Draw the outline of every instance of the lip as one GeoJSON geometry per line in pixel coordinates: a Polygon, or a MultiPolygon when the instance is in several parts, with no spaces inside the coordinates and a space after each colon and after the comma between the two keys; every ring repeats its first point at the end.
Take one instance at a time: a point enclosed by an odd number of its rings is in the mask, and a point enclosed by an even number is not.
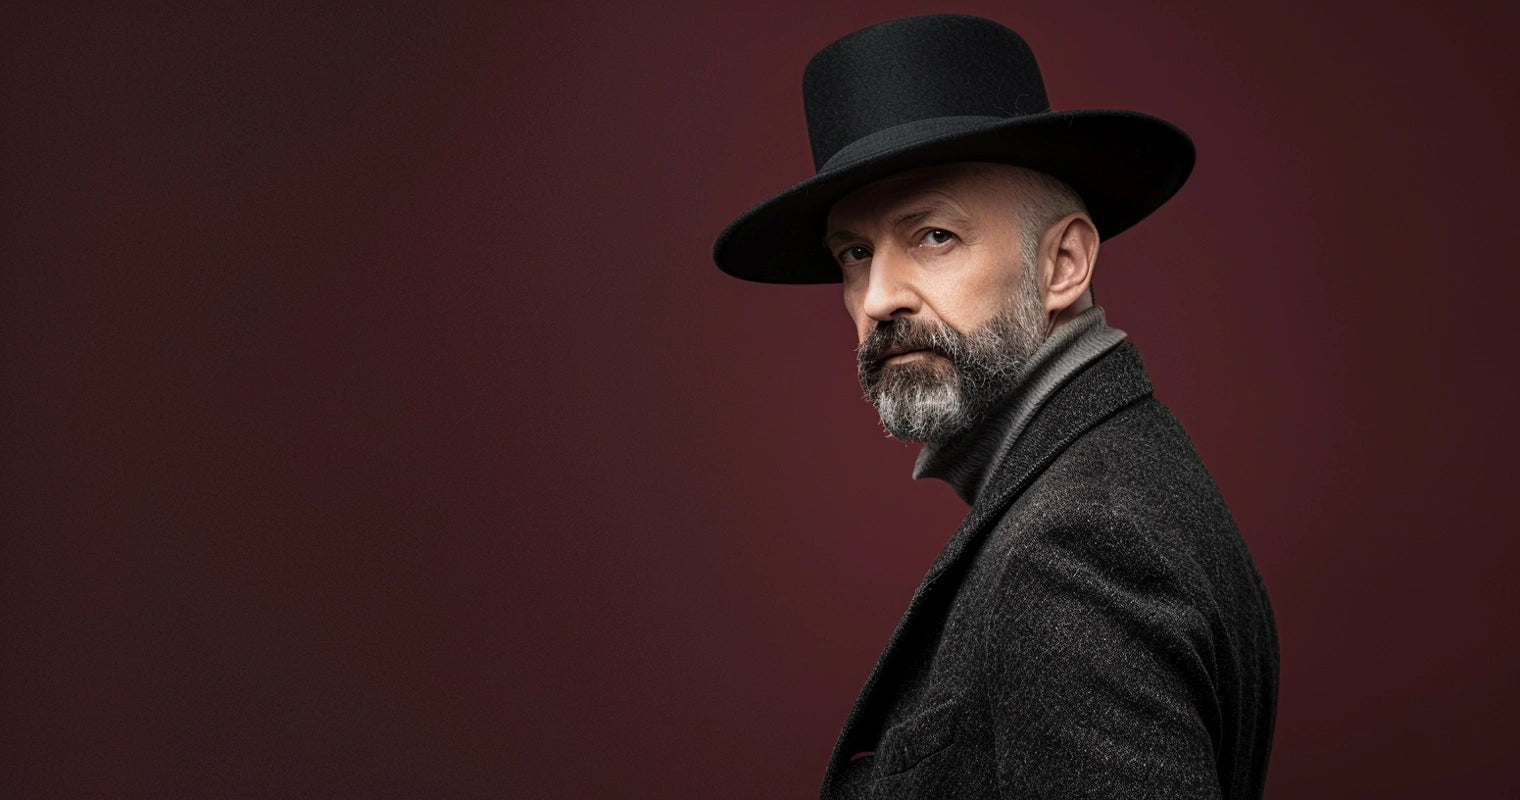
{"type": "Polygon", "coordinates": [[[883,360],[884,364],[898,363],[912,359],[916,357],[928,357],[934,355],[932,351],[924,349],[913,349],[909,350],[901,350],[889,352],[883,360]]]}

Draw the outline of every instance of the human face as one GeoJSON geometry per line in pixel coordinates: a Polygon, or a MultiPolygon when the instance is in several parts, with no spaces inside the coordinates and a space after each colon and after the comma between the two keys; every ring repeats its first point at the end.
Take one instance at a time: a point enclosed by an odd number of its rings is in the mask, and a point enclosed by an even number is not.
{"type": "Polygon", "coordinates": [[[879,322],[905,317],[941,323],[963,333],[977,329],[1002,310],[1019,285],[1025,249],[1037,243],[1024,241],[1024,222],[1009,183],[1020,179],[1017,169],[996,164],[958,163],[903,172],[857,190],[836,203],[828,216],[826,244],[842,270],[845,305],[857,329],[857,341],[862,343],[879,322]]]}
{"type": "Polygon", "coordinates": [[[866,397],[876,404],[886,429],[900,440],[943,441],[969,429],[1016,386],[1021,368],[1046,335],[1047,323],[1037,275],[1036,247],[1039,230],[1029,230],[1007,182],[1020,179],[1014,170],[993,165],[959,164],[908,172],[864,187],[837,203],[829,216],[827,242],[843,272],[845,305],[857,327],[859,374],[866,397]]]}

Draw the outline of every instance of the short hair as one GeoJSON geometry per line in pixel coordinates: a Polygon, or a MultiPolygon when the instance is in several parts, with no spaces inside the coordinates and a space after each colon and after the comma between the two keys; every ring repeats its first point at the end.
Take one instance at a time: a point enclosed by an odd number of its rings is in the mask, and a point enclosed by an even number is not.
{"type": "MultiPolygon", "coordinates": [[[[1070,185],[1046,173],[1014,165],[987,165],[986,170],[1013,170],[1018,179],[1011,182],[1008,187],[1013,206],[1021,221],[1020,240],[1022,264],[1036,264],[1039,241],[1048,228],[1057,221],[1075,212],[1087,213],[1088,209],[1081,197],[1070,185]]],[[[1096,304],[1095,290],[1090,279],[1088,290],[1090,299],[1096,304]]]]}
{"type": "Polygon", "coordinates": [[[1034,231],[1037,237],[1056,221],[1075,212],[1087,213],[1087,208],[1079,194],[1066,183],[1048,174],[1025,168],[1009,165],[1021,177],[1009,188],[1024,221],[1025,229],[1034,231]]]}

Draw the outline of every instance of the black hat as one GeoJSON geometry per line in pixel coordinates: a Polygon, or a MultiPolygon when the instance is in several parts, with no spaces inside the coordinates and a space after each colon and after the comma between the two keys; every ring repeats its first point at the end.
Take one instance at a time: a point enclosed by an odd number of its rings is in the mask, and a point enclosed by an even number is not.
{"type": "Polygon", "coordinates": [[[1157,117],[1128,110],[1050,110],[1034,54],[1018,34],[990,20],[964,15],[927,15],[884,22],[845,36],[819,51],[808,64],[803,77],[804,103],[816,175],[756,205],[731,222],[714,243],[714,260],[723,271],[743,279],[779,283],[823,283],[841,281],[840,269],[822,245],[827,214],[833,204],[854,189],[900,171],[947,162],[982,161],[1012,164],[1046,173],[1067,183],[1082,197],[1102,238],[1110,238],[1140,221],[1180,190],[1196,158],[1191,140],[1179,128],[1157,117]]]}

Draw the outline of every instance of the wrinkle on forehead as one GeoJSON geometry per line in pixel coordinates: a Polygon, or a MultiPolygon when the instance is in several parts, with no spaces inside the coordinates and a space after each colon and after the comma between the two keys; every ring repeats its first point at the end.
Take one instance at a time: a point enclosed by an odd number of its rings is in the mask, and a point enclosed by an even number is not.
{"type": "MultiPolygon", "coordinates": [[[[869,228],[884,220],[893,225],[904,216],[923,209],[944,211],[967,222],[975,219],[964,198],[968,194],[980,194],[990,188],[986,183],[989,179],[1017,181],[1019,168],[997,164],[974,162],[959,162],[916,169],[886,177],[853,191],[837,202],[829,212],[826,243],[843,238],[861,238],[855,228],[869,228]]],[[[1001,196],[1003,187],[996,187],[1001,196]]]]}

